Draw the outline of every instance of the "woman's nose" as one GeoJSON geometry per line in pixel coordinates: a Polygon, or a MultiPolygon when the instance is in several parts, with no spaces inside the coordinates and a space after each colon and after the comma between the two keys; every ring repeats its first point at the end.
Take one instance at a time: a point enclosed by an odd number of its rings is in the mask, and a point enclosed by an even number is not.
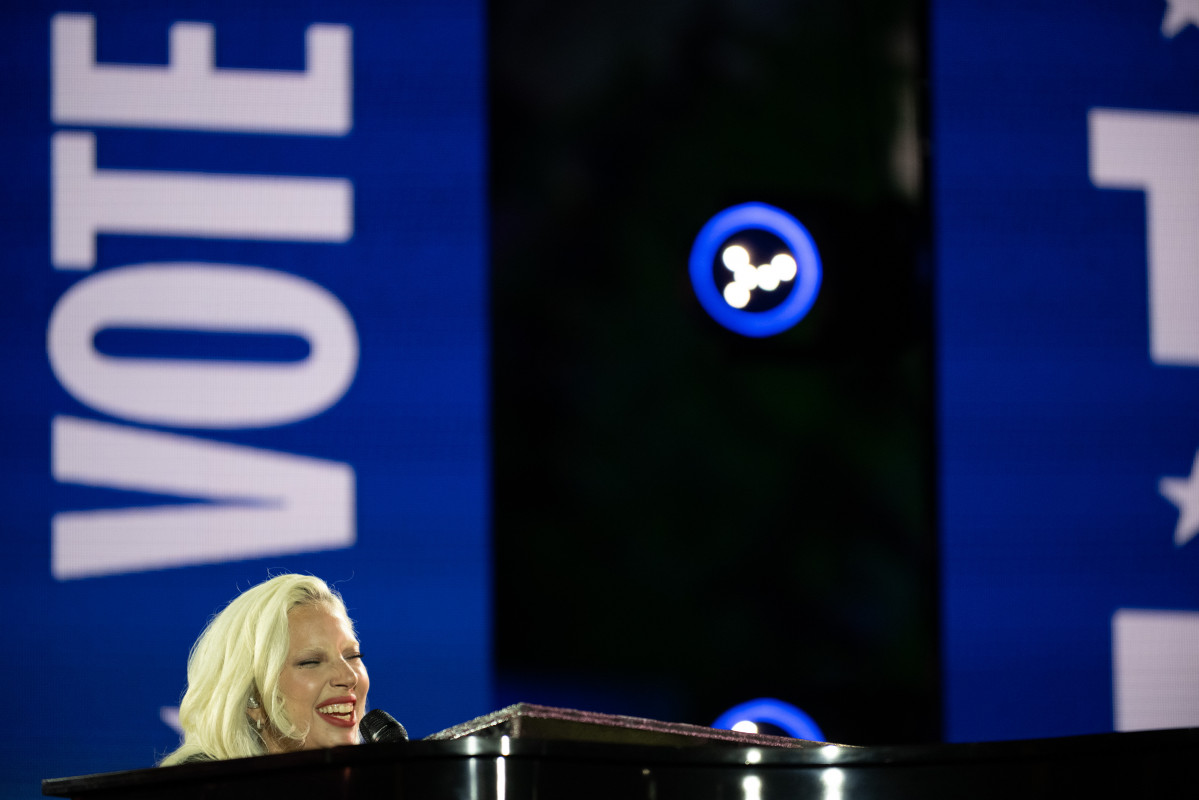
{"type": "Polygon", "coordinates": [[[346,686],[351,688],[357,684],[358,678],[357,672],[350,663],[343,659],[338,660],[338,667],[334,676],[334,685],[346,686]]]}

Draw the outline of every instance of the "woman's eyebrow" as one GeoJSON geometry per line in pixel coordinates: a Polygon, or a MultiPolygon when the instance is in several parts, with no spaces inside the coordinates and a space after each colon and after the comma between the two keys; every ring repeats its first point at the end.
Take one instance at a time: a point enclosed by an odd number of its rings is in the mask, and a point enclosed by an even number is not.
{"type": "Polygon", "coordinates": [[[310,645],[294,652],[294,656],[297,657],[305,655],[323,654],[324,649],[318,645],[310,645]]]}

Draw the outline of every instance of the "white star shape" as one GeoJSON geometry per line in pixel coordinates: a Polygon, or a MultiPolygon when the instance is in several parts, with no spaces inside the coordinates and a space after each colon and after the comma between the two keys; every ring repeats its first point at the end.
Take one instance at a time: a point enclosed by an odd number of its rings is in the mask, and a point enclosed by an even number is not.
{"type": "Polygon", "coordinates": [[[1189,23],[1199,26],[1199,0],[1166,0],[1167,8],[1162,23],[1162,35],[1168,38],[1172,38],[1182,31],[1189,23]]]}
{"type": "Polygon", "coordinates": [[[1180,512],[1174,535],[1174,543],[1180,547],[1188,543],[1199,531],[1199,452],[1197,452],[1190,476],[1186,478],[1174,477],[1162,477],[1159,482],[1159,490],[1162,496],[1177,506],[1180,512]]]}

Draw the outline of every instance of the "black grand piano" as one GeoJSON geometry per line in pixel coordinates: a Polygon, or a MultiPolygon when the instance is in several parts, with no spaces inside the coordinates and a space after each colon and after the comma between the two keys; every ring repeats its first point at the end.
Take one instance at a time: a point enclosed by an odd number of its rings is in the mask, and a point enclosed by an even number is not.
{"type": "Polygon", "coordinates": [[[617,800],[830,800],[970,798],[1146,798],[1199,796],[1199,728],[1035,740],[922,746],[856,747],[524,704],[518,704],[443,731],[420,741],[367,744],[279,755],[45,780],[42,794],[84,800],[259,800],[276,797],[388,800],[617,800]]]}

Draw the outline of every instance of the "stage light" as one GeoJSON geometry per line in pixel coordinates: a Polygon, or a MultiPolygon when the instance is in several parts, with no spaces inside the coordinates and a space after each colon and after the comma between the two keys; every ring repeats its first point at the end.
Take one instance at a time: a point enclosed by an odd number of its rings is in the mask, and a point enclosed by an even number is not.
{"type": "Polygon", "coordinates": [[[812,237],[798,220],[778,208],[755,202],[731,207],[712,217],[699,232],[691,250],[689,268],[692,284],[701,305],[720,325],[743,335],[757,337],[775,335],[795,325],[808,313],[818,294],[822,276],[820,258],[812,237]]]}
{"type": "Polygon", "coordinates": [[[789,255],[784,253],[775,255],[771,262],[772,267],[777,270],[781,281],[789,281],[794,279],[797,274],[797,265],[794,259],[789,255]]]}
{"type": "Polygon", "coordinates": [[[772,292],[776,290],[782,282],[778,273],[771,261],[758,267],[756,273],[758,287],[768,292],[772,292]]]}
{"type": "Polygon", "coordinates": [[[751,264],[747,263],[736,267],[733,271],[733,281],[742,286],[749,292],[758,287],[759,283],[758,278],[758,269],[751,264]]]}
{"type": "Polygon", "coordinates": [[[722,253],[722,261],[730,270],[734,270],[739,266],[743,266],[749,264],[749,255],[745,248],[738,245],[733,245],[724,249],[722,253]]]}
{"type": "Polygon", "coordinates": [[[766,723],[778,727],[794,738],[812,741],[824,741],[824,735],[814,720],[807,714],[797,707],[781,700],[770,698],[759,698],[735,706],[724,713],[713,723],[712,727],[747,732],[747,728],[737,727],[746,723],[753,724],[757,733],[758,723],[766,723]]]}
{"type": "Polygon", "coordinates": [[[726,286],[723,292],[723,296],[726,302],[734,308],[740,309],[745,307],[749,302],[751,298],[750,290],[742,282],[734,281],[726,286]]]}

